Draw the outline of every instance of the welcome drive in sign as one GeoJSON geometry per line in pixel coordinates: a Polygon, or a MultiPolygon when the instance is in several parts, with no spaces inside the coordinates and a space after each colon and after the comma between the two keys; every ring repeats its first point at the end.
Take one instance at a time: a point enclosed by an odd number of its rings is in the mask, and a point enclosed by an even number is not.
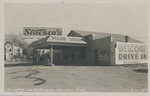
{"type": "Polygon", "coordinates": [[[117,42],[117,46],[115,50],[116,52],[115,57],[116,55],[116,64],[134,64],[143,63],[147,63],[148,55],[148,46],[146,44],[140,43],[131,43],[125,42],[127,43],[123,42],[117,42]]]}

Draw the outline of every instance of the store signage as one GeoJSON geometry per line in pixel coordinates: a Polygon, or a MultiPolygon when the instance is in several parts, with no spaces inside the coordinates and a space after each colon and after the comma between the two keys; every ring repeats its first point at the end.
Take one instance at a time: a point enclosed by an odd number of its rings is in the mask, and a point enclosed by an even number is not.
{"type": "Polygon", "coordinates": [[[62,28],[48,27],[23,27],[23,36],[27,37],[30,36],[30,37],[37,36],[43,36],[54,35],[61,36],[62,34],[62,28]]]}
{"type": "Polygon", "coordinates": [[[147,63],[148,55],[148,46],[146,44],[138,43],[131,43],[117,42],[116,53],[116,64],[130,64],[143,63],[147,63]]]}
{"type": "Polygon", "coordinates": [[[10,49],[12,48],[12,45],[8,43],[5,45],[5,48],[9,50],[10,49]]]}
{"type": "Polygon", "coordinates": [[[50,42],[54,42],[67,43],[79,43],[86,44],[86,43],[83,39],[83,37],[71,37],[57,36],[50,36],[48,40],[46,41],[50,42]]]}
{"type": "Polygon", "coordinates": [[[104,61],[108,60],[108,50],[106,49],[99,49],[99,58],[100,60],[104,60],[104,61]]]}

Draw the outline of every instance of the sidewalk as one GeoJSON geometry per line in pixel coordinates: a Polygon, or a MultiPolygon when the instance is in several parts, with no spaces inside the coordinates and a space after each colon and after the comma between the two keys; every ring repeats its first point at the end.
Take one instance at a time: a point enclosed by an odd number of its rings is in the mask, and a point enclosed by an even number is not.
{"type": "Polygon", "coordinates": [[[38,63],[34,63],[30,62],[23,60],[25,61],[21,60],[9,61],[4,60],[6,61],[4,61],[4,66],[7,67],[12,67],[25,66],[31,66],[42,65],[44,64],[38,63]]]}
{"type": "Polygon", "coordinates": [[[31,62],[23,61],[19,60],[21,61],[8,61],[4,60],[4,64],[11,64],[24,63],[29,63],[31,62]]]}

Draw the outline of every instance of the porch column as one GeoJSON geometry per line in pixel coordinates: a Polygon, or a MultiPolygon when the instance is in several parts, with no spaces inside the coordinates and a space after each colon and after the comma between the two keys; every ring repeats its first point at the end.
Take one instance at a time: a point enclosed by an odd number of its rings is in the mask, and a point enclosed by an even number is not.
{"type": "Polygon", "coordinates": [[[51,44],[50,51],[50,56],[51,64],[53,64],[53,46],[51,44]]]}
{"type": "Polygon", "coordinates": [[[44,55],[44,48],[42,51],[42,55],[44,55]]]}

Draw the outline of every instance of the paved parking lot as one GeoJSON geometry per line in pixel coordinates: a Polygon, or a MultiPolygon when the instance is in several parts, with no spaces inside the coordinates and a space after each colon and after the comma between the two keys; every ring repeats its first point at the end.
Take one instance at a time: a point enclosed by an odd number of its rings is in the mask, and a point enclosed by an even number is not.
{"type": "Polygon", "coordinates": [[[147,88],[148,82],[148,68],[145,66],[49,66],[39,65],[21,64],[17,66],[17,63],[16,65],[12,64],[12,66],[5,66],[5,91],[9,92],[10,91],[16,92],[21,91],[34,92],[38,91],[51,92],[56,92],[54,91],[61,92],[75,92],[104,92],[133,92],[140,91],[144,92],[148,90],[147,88]]]}

